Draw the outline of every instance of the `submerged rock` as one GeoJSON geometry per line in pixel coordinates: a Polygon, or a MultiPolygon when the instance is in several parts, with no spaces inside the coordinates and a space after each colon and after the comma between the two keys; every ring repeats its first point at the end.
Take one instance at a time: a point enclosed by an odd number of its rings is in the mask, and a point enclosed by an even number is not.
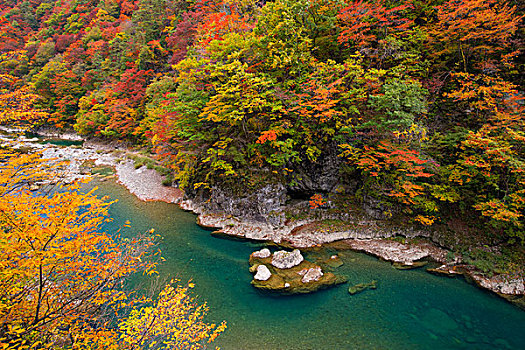
{"type": "Polygon", "coordinates": [[[502,297],[508,301],[512,303],[520,308],[525,311],[525,296],[521,295],[514,295],[502,294],[498,294],[502,297]]]}
{"type": "Polygon", "coordinates": [[[275,267],[281,269],[288,269],[295,266],[299,265],[304,259],[299,250],[295,248],[292,252],[282,251],[275,252],[273,255],[271,264],[275,267]]]}
{"type": "Polygon", "coordinates": [[[367,289],[376,289],[377,287],[377,281],[375,280],[372,281],[368,283],[360,283],[353,286],[349,287],[348,292],[352,295],[354,295],[363,291],[367,289]]]}
{"type": "Polygon", "coordinates": [[[452,332],[458,329],[458,325],[456,321],[444,311],[436,308],[431,308],[425,312],[422,316],[420,320],[421,325],[429,330],[436,332],[440,332],[448,335],[448,332],[452,332]]]}
{"type": "Polygon", "coordinates": [[[256,272],[257,270],[257,272],[255,276],[254,277],[255,280],[265,281],[269,279],[272,275],[268,268],[264,265],[258,265],[256,272]]]}
{"type": "Polygon", "coordinates": [[[330,258],[324,261],[325,262],[323,263],[332,268],[337,268],[343,265],[343,261],[341,259],[338,255],[332,255],[330,258]]]}

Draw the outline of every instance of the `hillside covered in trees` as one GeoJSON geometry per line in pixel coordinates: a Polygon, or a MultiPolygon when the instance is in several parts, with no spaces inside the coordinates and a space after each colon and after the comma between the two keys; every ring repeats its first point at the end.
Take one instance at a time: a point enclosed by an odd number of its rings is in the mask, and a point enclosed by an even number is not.
{"type": "Polygon", "coordinates": [[[28,123],[75,130],[84,135],[111,140],[123,140],[151,150],[173,173],[175,182],[189,193],[208,191],[215,186],[230,187],[234,193],[250,191],[268,183],[283,183],[291,197],[310,198],[312,207],[321,206],[334,195],[352,203],[374,204],[383,217],[398,218],[419,225],[454,223],[456,228],[469,227],[485,232],[493,241],[522,244],[525,239],[525,141],[523,53],[523,4],[518,1],[492,0],[405,1],[375,0],[262,0],[5,0],[0,6],[0,120],[5,124],[28,123]]]}

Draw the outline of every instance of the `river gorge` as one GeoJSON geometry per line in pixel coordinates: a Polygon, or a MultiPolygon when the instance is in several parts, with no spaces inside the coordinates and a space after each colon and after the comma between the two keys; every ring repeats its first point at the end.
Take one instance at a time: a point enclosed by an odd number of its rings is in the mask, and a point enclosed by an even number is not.
{"type": "Polygon", "coordinates": [[[130,235],[153,228],[162,237],[158,246],[164,259],[159,268],[161,278],[178,278],[184,283],[191,279],[196,284],[195,291],[201,302],[206,301],[210,307],[209,320],[214,322],[227,321],[228,330],[215,341],[222,349],[473,349],[520,349],[525,347],[525,312],[496,296],[467,283],[463,279],[434,276],[423,269],[407,270],[395,270],[391,264],[362,253],[321,248],[303,252],[306,258],[314,262],[328,259],[332,254],[338,254],[343,262],[342,266],[335,269],[337,273],[347,276],[348,283],[311,294],[287,296],[275,295],[257,290],[249,284],[253,276],[248,271],[248,259],[251,253],[265,246],[261,243],[215,236],[197,225],[195,215],[181,210],[177,205],[159,202],[143,202],[112,181],[96,182],[99,194],[120,200],[112,206],[110,214],[115,220],[104,229],[112,231],[129,219],[131,226],[123,233],[130,235]],[[377,280],[377,288],[354,295],[348,293],[349,285],[377,280]]]}
{"type": "MultiPolygon", "coordinates": [[[[281,248],[273,244],[215,234],[197,225],[196,215],[183,210],[175,203],[141,200],[116,181],[109,167],[85,187],[98,187],[97,194],[118,201],[111,206],[110,215],[114,220],[101,229],[108,232],[115,232],[130,220],[130,226],[120,231],[125,238],[154,229],[159,236],[159,247],[162,258],[158,268],[160,282],[178,278],[183,284],[190,280],[195,283],[194,291],[200,303],[206,302],[210,309],[207,320],[216,323],[226,320],[228,329],[214,342],[223,349],[302,349],[525,349],[525,312],[494,294],[467,283],[462,277],[448,278],[427,273],[426,267],[407,270],[395,269],[391,263],[366,254],[338,246],[328,245],[301,250],[305,259],[321,265],[336,254],[343,265],[326,267],[329,271],[346,278],[349,282],[310,294],[284,295],[258,290],[250,284],[253,276],[249,271],[248,257],[255,251],[266,247],[275,252],[281,248]],[[359,293],[351,294],[348,288],[359,284],[375,286],[359,293]]],[[[61,159],[71,151],[101,159],[108,154],[77,146],[59,149],[61,159]]],[[[147,289],[153,281],[150,277],[138,275],[129,280],[129,288],[137,287],[147,289]]],[[[125,164],[118,164],[117,171],[128,172],[128,180],[121,176],[121,180],[130,181],[146,171],[146,167],[126,170],[125,164]]],[[[45,152],[57,152],[52,147],[44,146],[45,152]]],[[[126,183],[136,193],[142,189],[126,183]]],[[[159,190],[149,188],[142,196],[159,190]]]]}

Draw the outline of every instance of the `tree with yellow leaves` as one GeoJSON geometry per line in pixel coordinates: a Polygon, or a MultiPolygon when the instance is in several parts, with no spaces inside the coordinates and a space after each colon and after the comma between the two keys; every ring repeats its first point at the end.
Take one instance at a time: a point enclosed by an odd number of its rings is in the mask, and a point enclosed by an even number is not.
{"type": "Polygon", "coordinates": [[[194,350],[206,348],[206,344],[214,341],[217,336],[227,328],[224,321],[220,325],[204,323],[203,318],[208,310],[207,304],[197,305],[188,292],[195,286],[189,282],[187,286],[178,286],[167,285],[160,295],[154,307],[145,307],[139,310],[133,310],[128,318],[122,321],[119,326],[122,333],[120,348],[129,349],[139,349],[147,347],[151,349],[189,349],[194,350]]]}
{"type": "Polygon", "coordinates": [[[151,239],[135,240],[123,243],[105,233],[98,232],[107,219],[107,211],[110,203],[96,197],[92,191],[83,194],[79,184],[71,184],[48,193],[34,193],[29,190],[29,183],[55,177],[56,169],[46,163],[36,155],[14,155],[2,150],[0,171],[0,248],[2,255],[0,262],[0,345],[9,348],[29,348],[35,346],[53,346],[72,337],[76,330],[97,324],[101,310],[110,307],[126,295],[118,288],[123,279],[136,271],[154,267],[152,263],[142,262],[140,258],[146,254],[152,243],[151,239]]]}
{"type": "Polygon", "coordinates": [[[137,349],[149,346],[144,340],[155,337],[160,343],[159,326],[164,330],[164,349],[199,348],[191,344],[207,340],[211,341],[224,329],[224,325],[217,327],[201,322],[207,308],[203,306],[195,307],[192,299],[186,293],[188,288],[170,286],[162,293],[156,307],[133,311],[129,319],[120,321],[121,331],[111,327],[116,316],[138,303],[122,287],[125,278],[138,271],[153,272],[156,265],[149,258],[153,241],[151,235],[125,241],[101,231],[101,225],[109,219],[107,215],[110,202],[96,197],[93,190],[84,193],[79,183],[52,187],[47,191],[31,192],[30,183],[45,181],[55,182],[59,180],[58,168],[35,154],[16,154],[0,149],[0,270],[0,349],[58,348],[91,349],[137,349]],[[156,316],[140,331],[132,331],[134,322],[161,309],[162,318],[156,316]]]}

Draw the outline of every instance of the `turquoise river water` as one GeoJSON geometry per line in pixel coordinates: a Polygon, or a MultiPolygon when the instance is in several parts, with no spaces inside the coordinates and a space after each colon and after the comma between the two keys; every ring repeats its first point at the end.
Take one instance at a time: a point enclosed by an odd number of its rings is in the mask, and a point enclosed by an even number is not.
{"type": "Polygon", "coordinates": [[[122,187],[112,182],[98,183],[100,195],[107,195],[120,201],[112,206],[111,215],[115,220],[104,229],[113,230],[129,219],[132,227],[124,233],[144,232],[152,227],[162,237],[159,247],[165,260],[159,268],[160,276],[167,278],[191,279],[196,283],[195,292],[200,302],[206,301],[210,308],[208,320],[214,322],[227,321],[228,329],[213,343],[225,350],[256,349],[436,349],[525,349],[525,312],[497,297],[468,284],[464,280],[434,276],[421,269],[400,271],[392,268],[390,264],[364,254],[348,251],[337,252],[322,250],[304,253],[309,260],[324,259],[335,253],[339,253],[345,264],[333,272],[348,276],[349,283],[308,295],[280,296],[262,292],[249,285],[252,277],[248,270],[248,256],[265,245],[259,243],[215,237],[195,224],[195,215],[183,211],[172,204],[139,201],[122,187]],[[378,288],[353,295],[347,293],[348,285],[378,280],[378,288]]]}

